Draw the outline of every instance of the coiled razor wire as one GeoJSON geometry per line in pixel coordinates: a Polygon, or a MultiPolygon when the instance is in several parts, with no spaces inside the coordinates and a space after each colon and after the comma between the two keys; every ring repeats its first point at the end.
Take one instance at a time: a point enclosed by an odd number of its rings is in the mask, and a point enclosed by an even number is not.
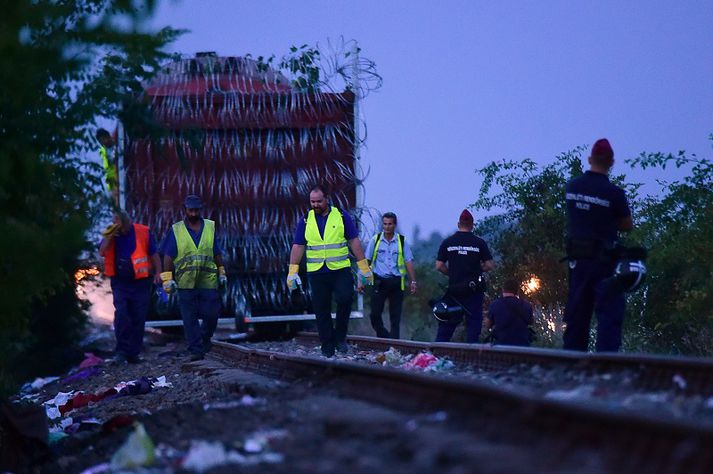
{"type": "Polygon", "coordinates": [[[314,184],[327,184],[331,189],[332,203],[351,214],[362,228],[375,229],[379,216],[371,209],[359,207],[356,199],[365,178],[354,153],[364,139],[355,135],[354,102],[382,84],[372,61],[344,54],[355,49],[354,43],[341,41],[335,44],[327,42],[328,53],[316,56],[321,72],[319,87],[308,91],[296,89],[284,74],[248,58],[205,56],[178,60],[169,64],[145,89],[154,117],[171,132],[159,139],[128,137],[125,149],[126,207],[137,221],[148,223],[159,236],[164,236],[173,223],[184,218],[183,199],[187,194],[198,194],[204,201],[203,216],[215,220],[229,276],[229,284],[224,296],[224,310],[235,315],[288,314],[305,311],[311,304],[309,292],[299,301],[288,291],[284,282],[295,227],[309,209],[308,193],[314,184]]]}

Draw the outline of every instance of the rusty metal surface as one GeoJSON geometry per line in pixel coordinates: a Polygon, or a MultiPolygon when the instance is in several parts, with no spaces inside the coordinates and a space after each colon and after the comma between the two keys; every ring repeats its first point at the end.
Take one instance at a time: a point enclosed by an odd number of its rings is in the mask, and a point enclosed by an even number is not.
{"type": "Polygon", "coordinates": [[[591,449],[614,470],[646,472],[713,472],[713,451],[707,448],[713,444],[713,428],[697,425],[689,421],[663,420],[647,415],[617,412],[576,403],[550,400],[526,396],[476,381],[437,377],[376,366],[370,366],[348,362],[297,356],[217,342],[209,356],[229,364],[287,381],[308,380],[327,385],[345,395],[407,411],[446,410],[456,420],[478,430],[486,430],[495,438],[506,436],[510,440],[540,438],[555,450],[591,449]]]}
{"type": "MultiPolygon", "coordinates": [[[[349,336],[348,342],[360,348],[383,351],[393,347],[401,352],[410,354],[427,351],[439,357],[447,357],[455,362],[469,364],[478,369],[486,371],[494,371],[505,370],[515,364],[539,365],[544,367],[565,366],[591,373],[596,373],[627,370],[635,371],[638,375],[636,386],[641,389],[656,390],[671,388],[673,376],[681,376],[687,385],[683,391],[690,394],[713,395],[713,359],[639,354],[608,353],[602,354],[549,349],[495,346],[485,344],[437,343],[375,338],[366,336],[349,336]]],[[[295,340],[309,344],[318,344],[317,333],[300,333],[295,340]]]]}

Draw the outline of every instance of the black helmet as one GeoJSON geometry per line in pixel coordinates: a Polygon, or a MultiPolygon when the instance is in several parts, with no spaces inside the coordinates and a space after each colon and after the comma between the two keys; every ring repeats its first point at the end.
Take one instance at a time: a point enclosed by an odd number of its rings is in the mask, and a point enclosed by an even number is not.
{"type": "Polygon", "coordinates": [[[643,260],[623,259],[616,264],[613,277],[616,281],[618,287],[624,292],[633,292],[642,284],[645,279],[646,273],[646,267],[643,260]]]}
{"type": "Polygon", "coordinates": [[[464,313],[463,308],[461,305],[453,303],[449,305],[445,298],[432,302],[432,311],[434,316],[438,321],[448,323],[457,323],[462,320],[464,313]]]}

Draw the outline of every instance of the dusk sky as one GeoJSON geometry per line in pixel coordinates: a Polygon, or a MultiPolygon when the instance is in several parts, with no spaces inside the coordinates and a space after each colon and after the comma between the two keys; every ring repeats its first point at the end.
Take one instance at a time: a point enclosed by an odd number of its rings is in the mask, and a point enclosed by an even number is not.
{"type": "Polygon", "coordinates": [[[189,29],[170,49],[190,56],[199,51],[213,51],[224,56],[285,54],[292,45],[323,43],[341,38],[358,40],[363,55],[374,61],[384,81],[382,88],[365,99],[361,109],[368,127],[367,147],[362,152],[362,167],[369,170],[365,205],[398,213],[400,230],[410,236],[416,223],[425,231],[453,232],[460,211],[475,200],[481,182],[475,170],[493,160],[530,158],[540,163],[551,163],[557,154],[605,136],[610,139],[617,157],[616,171],[626,173],[632,181],[647,182],[647,190],[656,191],[655,178],[664,174],[630,170],[623,161],[645,151],[677,152],[682,149],[710,159],[713,123],[713,2],[709,1],[440,1],[305,1],[162,0],[152,25],[189,29]]]}

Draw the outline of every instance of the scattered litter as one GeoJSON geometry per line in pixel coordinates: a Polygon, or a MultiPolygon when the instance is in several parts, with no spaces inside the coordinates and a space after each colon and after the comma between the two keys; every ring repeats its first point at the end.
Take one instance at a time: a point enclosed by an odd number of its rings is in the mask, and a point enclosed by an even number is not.
{"type": "Polygon", "coordinates": [[[29,383],[25,383],[21,388],[20,393],[27,394],[38,391],[43,387],[61,378],[57,376],[50,376],[52,377],[36,378],[33,382],[29,383]]]}
{"type": "Polygon", "coordinates": [[[80,380],[86,379],[98,373],[100,369],[95,366],[90,366],[72,374],[68,376],[61,380],[62,383],[69,383],[74,382],[80,380]]]}
{"type": "Polygon", "coordinates": [[[49,435],[48,436],[48,442],[51,446],[56,444],[62,439],[67,437],[68,435],[65,433],[61,431],[57,431],[57,432],[50,431],[49,435]]]}
{"type": "Polygon", "coordinates": [[[86,469],[79,474],[98,474],[102,473],[107,472],[111,469],[111,467],[109,463],[103,463],[96,465],[86,469]]]}
{"type": "Polygon", "coordinates": [[[452,369],[455,366],[452,361],[445,358],[440,359],[432,354],[427,352],[417,354],[412,360],[403,363],[402,367],[406,369],[422,369],[426,371],[439,371],[452,369]]]}
{"type": "Polygon", "coordinates": [[[102,431],[105,433],[109,433],[115,431],[120,428],[126,426],[133,424],[135,420],[135,416],[122,414],[123,415],[117,415],[113,417],[107,421],[102,425],[102,431]]]}
{"type": "Polygon", "coordinates": [[[191,441],[191,446],[181,465],[182,468],[202,472],[221,465],[232,463],[246,463],[246,458],[241,454],[232,450],[226,450],[222,443],[218,442],[210,442],[201,440],[191,441]]]}
{"type": "Polygon", "coordinates": [[[83,369],[103,364],[104,360],[90,352],[88,353],[84,353],[85,358],[79,365],[79,369],[83,369]]]}
{"type": "Polygon", "coordinates": [[[130,434],[125,442],[112,457],[110,462],[112,470],[127,469],[149,465],[155,460],[155,450],[154,443],[146,432],[142,423],[136,423],[134,431],[130,434]]]}
{"type": "Polygon", "coordinates": [[[591,398],[595,390],[595,387],[591,385],[582,385],[584,386],[577,387],[570,390],[551,390],[544,395],[545,399],[550,399],[564,401],[579,400],[591,398]]]}
{"type": "Polygon", "coordinates": [[[263,399],[255,398],[247,394],[242,396],[239,400],[234,400],[218,402],[206,403],[203,406],[204,411],[212,409],[229,409],[236,408],[242,406],[254,406],[263,403],[263,399]]]}
{"type": "Polygon", "coordinates": [[[674,375],[672,380],[673,382],[679,389],[684,390],[687,388],[687,383],[684,377],[679,374],[675,374],[677,375],[674,375]]]}
{"type": "Polygon", "coordinates": [[[155,388],[160,387],[164,387],[169,388],[173,386],[171,382],[167,382],[165,374],[156,378],[152,385],[155,388]]]}
{"type": "Polygon", "coordinates": [[[628,396],[621,402],[621,405],[625,407],[634,407],[644,405],[656,404],[660,404],[667,403],[669,398],[667,394],[659,392],[653,393],[635,393],[628,396]]]}
{"type": "Polygon", "coordinates": [[[375,361],[385,366],[388,365],[399,365],[404,362],[404,357],[396,348],[391,347],[386,351],[375,356],[375,361]]]}

